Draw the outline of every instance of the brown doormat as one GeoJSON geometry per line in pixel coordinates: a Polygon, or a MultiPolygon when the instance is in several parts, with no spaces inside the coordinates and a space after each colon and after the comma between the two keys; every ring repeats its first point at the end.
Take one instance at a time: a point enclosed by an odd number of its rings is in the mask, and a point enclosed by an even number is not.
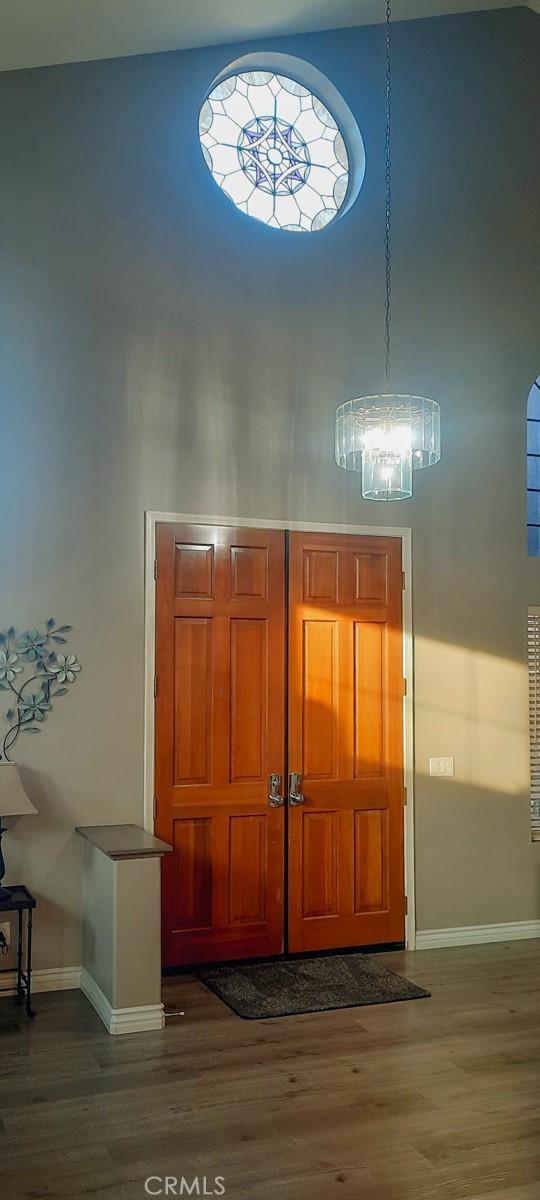
{"type": "Polygon", "coordinates": [[[236,1013],[244,1019],[262,1019],[424,998],[430,997],[430,993],[383,966],[375,958],[359,953],[354,953],[294,960],[202,968],[197,971],[198,978],[236,1013]]]}

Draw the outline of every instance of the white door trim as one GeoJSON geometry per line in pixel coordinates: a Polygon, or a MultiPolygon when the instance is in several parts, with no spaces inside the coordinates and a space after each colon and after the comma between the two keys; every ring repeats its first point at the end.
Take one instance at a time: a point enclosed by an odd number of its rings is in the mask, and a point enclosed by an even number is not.
{"type": "Polygon", "coordinates": [[[415,895],[414,815],[414,693],[412,607],[412,535],[411,528],[271,520],[217,515],[149,512],[145,513],[145,660],[144,711],[144,826],[149,832],[154,833],[154,687],[155,665],[155,586],[154,571],[156,522],[222,525],[295,531],[400,537],[402,544],[402,559],[405,581],[403,596],[403,670],[406,686],[403,711],[404,729],[404,780],[407,791],[407,803],[404,810],[405,890],[408,901],[405,929],[406,948],[413,951],[416,945],[415,895]]]}

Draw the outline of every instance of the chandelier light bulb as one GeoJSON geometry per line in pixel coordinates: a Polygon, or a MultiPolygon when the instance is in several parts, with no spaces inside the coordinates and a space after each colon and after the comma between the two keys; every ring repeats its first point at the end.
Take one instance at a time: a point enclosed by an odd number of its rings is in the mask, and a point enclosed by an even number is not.
{"type": "Polygon", "coordinates": [[[397,453],[395,454],[411,453],[412,443],[412,432],[410,426],[405,424],[386,424],[379,427],[368,429],[363,437],[363,449],[370,452],[397,453]]]}

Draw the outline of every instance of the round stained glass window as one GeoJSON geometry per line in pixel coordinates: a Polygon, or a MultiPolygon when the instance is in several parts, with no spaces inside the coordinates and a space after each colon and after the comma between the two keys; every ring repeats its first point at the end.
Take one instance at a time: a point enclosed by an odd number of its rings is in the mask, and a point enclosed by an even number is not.
{"type": "Polygon", "coordinates": [[[243,213],[278,229],[296,232],[318,232],[343,214],[356,198],[364,176],[365,160],[362,139],[355,119],[336,89],[311,65],[286,55],[263,56],[255,54],[230,65],[214,82],[199,115],[199,135],[205,161],[217,184],[243,213]]]}

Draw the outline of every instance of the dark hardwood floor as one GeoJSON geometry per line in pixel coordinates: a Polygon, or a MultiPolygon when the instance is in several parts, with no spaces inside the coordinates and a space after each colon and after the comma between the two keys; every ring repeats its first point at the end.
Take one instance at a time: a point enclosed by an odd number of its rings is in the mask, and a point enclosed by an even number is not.
{"type": "Polygon", "coordinates": [[[215,1176],[224,1176],[225,1195],[250,1200],[350,1200],[540,1200],[540,942],[529,942],[382,956],[382,961],[432,991],[432,999],[261,1022],[243,1022],[195,980],[169,980],[163,985],[166,1005],[185,1009],[185,1017],[171,1017],[164,1032],[110,1038],[79,992],[36,995],[36,1021],[29,1026],[7,998],[0,1000],[0,1193],[3,1200],[144,1199],[147,1176],[198,1177],[210,1193],[215,1176]]]}

